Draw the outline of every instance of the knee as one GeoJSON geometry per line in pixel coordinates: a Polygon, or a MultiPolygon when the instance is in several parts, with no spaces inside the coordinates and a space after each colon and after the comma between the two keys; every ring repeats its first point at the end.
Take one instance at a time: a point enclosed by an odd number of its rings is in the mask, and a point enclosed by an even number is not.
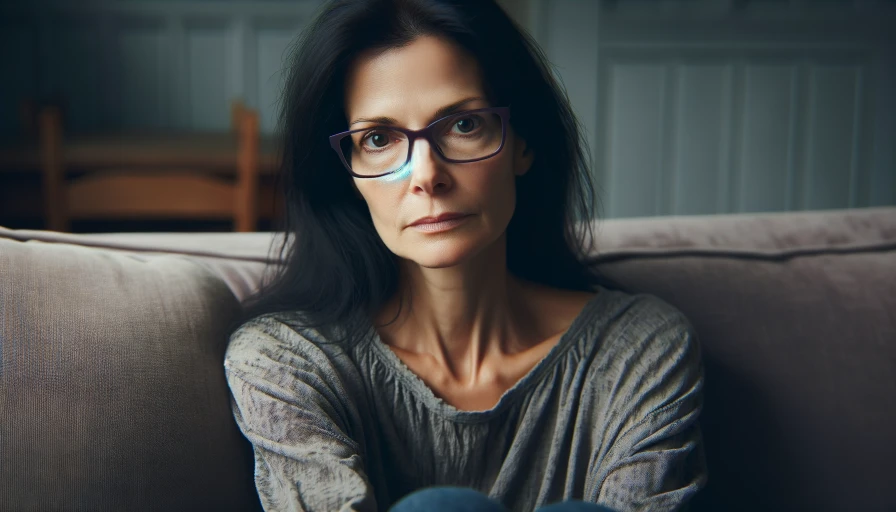
{"type": "Polygon", "coordinates": [[[538,508],[536,512],[617,512],[617,511],[606,506],[580,501],[566,501],[544,506],[538,508]]]}
{"type": "Polygon", "coordinates": [[[489,498],[484,494],[468,488],[452,487],[430,487],[412,493],[404,497],[391,508],[389,512],[414,512],[423,511],[446,512],[506,512],[505,508],[499,503],[489,498]]]}

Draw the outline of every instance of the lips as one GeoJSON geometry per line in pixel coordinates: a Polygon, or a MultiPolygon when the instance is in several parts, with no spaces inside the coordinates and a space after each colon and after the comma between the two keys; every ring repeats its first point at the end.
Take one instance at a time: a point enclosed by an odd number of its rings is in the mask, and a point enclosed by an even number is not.
{"type": "Polygon", "coordinates": [[[415,226],[429,224],[433,224],[452,220],[457,219],[468,216],[468,214],[450,212],[448,213],[444,213],[434,217],[424,217],[419,219],[415,221],[408,226],[415,226]]]}

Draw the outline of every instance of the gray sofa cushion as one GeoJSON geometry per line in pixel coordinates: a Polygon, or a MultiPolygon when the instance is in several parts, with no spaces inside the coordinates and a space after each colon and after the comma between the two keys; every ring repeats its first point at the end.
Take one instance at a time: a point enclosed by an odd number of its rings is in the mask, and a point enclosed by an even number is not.
{"type": "Polygon", "coordinates": [[[24,241],[34,241],[90,247],[129,255],[137,260],[146,261],[160,256],[175,254],[183,256],[202,265],[224,280],[239,301],[243,301],[265,279],[275,274],[281,239],[269,233],[126,233],[75,234],[35,230],[13,230],[0,226],[0,239],[24,241]]]}
{"type": "Polygon", "coordinates": [[[147,257],[71,245],[34,242],[22,243],[0,238],[0,437],[0,510],[257,510],[249,446],[233,423],[222,367],[226,325],[238,311],[239,303],[223,281],[204,265],[180,256],[147,257]]]}
{"type": "MultiPolygon", "coordinates": [[[[694,503],[698,511],[811,510],[894,511],[896,442],[896,207],[830,211],[607,220],[594,227],[599,242],[593,264],[633,291],[653,293],[676,305],[690,318],[700,336],[707,373],[705,407],[701,419],[709,462],[709,484],[694,503]]],[[[237,508],[251,495],[251,460],[239,459],[240,443],[223,400],[227,390],[220,372],[223,327],[234,308],[233,297],[244,298],[261,281],[271,241],[267,234],[169,235],[74,235],[0,229],[0,335],[3,358],[0,379],[0,418],[16,418],[0,425],[0,510],[8,504],[39,503],[41,511],[82,501],[84,509],[139,509],[237,508]],[[27,315],[18,297],[45,308],[27,315]],[[177,476],[154,475],[137,484],[153,467],[177,476]],[[91,335],[90,322],[112,336],[91,335]],[[56,244],[3,242],[42,239],[56,244]],[[94,393],[122,400],[94,400],[94,393]],[[177,252],[193,264],[164,254],[177,252]],[[55,414],[49,426],[36,423],[55,414]],[[91,245],[91,250],[65,244],[91,245]],[[103,416],[111,408],[120,415],[103,416]]]]}
{"type": "Polygon", "coordinates": [[[816,511],[896,511],[893,485],[896,480],[896,223],[896,207],[857,210],[733,216],[619,220],[605,226],[596,263],[608,275],[634,290],[656,294],[682,310],[694,325],[700,337],[706,369],[705,406],[701,419],[709,464],[709,486],[696,498],[697,511],[811,510],[816,511]]]}

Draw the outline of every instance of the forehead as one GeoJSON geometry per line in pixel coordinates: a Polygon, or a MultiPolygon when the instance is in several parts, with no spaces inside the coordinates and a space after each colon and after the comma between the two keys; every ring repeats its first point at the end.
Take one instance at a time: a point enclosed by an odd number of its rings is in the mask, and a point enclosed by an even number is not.
{"type": "Polygon", "coordinates": [[[345,109],[349,118],[387,116],[406,121],[418,121],[415,116],[426,115],[443,106],[471,96],[485,97],[478,64],[475,59],[454,43],[431,36],[422,36],[404,47],[378,52],[367,52],[358,57],[349,69],[345,86],[345,109]]]}

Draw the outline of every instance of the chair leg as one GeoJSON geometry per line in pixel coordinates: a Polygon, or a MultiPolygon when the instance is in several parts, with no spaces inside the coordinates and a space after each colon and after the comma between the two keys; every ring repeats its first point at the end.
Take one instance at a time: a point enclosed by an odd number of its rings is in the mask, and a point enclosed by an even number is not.
{"type": "Polygon", "coordinates": [[[257,226],[257,204],[259,173],[259,121],[257,111],[250,109],[244,109],[240,116],[238,135],[237,180],[234,198],[234,225],[235,231],[242,232],[255,231],[257,226]]]}

